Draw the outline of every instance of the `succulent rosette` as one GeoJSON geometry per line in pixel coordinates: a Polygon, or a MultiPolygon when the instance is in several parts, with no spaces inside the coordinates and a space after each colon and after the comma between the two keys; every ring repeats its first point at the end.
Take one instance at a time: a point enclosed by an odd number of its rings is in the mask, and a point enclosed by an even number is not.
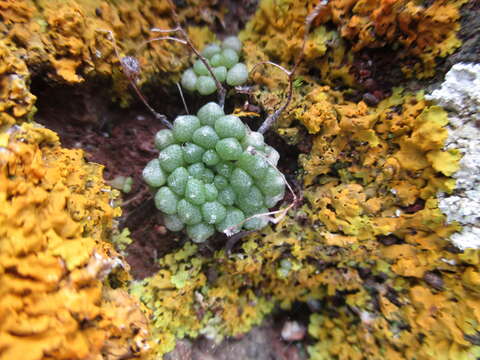
{"type": "Polygon", "coordinates": [[[196,116],[192,115],[179,116],[175,119],[172,130],[167,129],[161,130],[155,135],[155,145],[160,151],[159,156],[148,163],[143,172],[144,181],[155,191],[155,205],[164,214],[165,226],[172,231],[180,231],[186,228],[187,235],[195,242],[204,242],[217,231],[231,235],[241,230],[255,230],[264,227],[268,222],[268,217],[263,215],[283,198],[285,191],[285,181],[283,176],[276,168],[280,153],[264,142],[263,134],[251,130],[235,115],[225,115],[218,103],[210,102],[200,108],[196,116]]]}
{"type": "MultiPolygon", "coordinates": [[[[210,65],[217,80],[221,83],[225,83],[231,86],[236,86],[244,84],[248,78],[248,70],[245,64],[239,62],[242,45],[240,41],[237,37],[232,36],[225,38],[221,45],[212,43],[208,45],[202,50],[202,54],[210,65]]],[[[187,69],[182,76],[181,83],[183,88],[192,92],[197,92],[201,95],[209,95],[215,93],[217,89],[214,79],[205,64],[198,58],[194,63],[192,68],[187,69]]]]}

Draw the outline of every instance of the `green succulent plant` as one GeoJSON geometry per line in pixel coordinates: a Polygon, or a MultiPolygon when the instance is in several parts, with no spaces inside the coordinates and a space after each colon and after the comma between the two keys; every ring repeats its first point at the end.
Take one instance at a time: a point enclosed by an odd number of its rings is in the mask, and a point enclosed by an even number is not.
{"type": "MultiPolygon", "coordinates": [[[[237,37],[232,36],[225,38],[221,45],[215,44],[209,44],[203,49],[202,54],[207,60],[212,69],[215,76],[220,83],[226,83],[231,86],[236,86],[244,84],[248,78],[248,70],[244,63],[239,62],[240,53],[243,46],[237,37]]],[[[208,95],[212,94],[217,90],[215,82],[208,69],[199,58],[194,63],[193,67],[188,69],[183,73],[181,81],[182,87],[187,90],[193,92],[197,92],[202,95],[208,95]]]]}
{"type": "Polygon", "coordinates": [[[143,170],[143,179],[155,192],[154,198],[156,207],[164,214],[165,226],[172,231],[179,231],[185,228],[188,235],[194,242],[204,242],[217,231],[232,234],[244,229],[255,230],[262,228],[269,222],[266,216],[251,217],[258,214],[264,214],[284,197],[285,188],[284,177],[275,167],[279,159],[279,153],[264,142],[263,135],[250,129],[235,115],[225,115],[218,103],[210,102],[200,108],[196,116],[190,115],[179,116],[175,119],[172,130],[167,129],[161,130],[155,135],[155,145],[160,151],[158,158],[151,160],[143,170]]]}

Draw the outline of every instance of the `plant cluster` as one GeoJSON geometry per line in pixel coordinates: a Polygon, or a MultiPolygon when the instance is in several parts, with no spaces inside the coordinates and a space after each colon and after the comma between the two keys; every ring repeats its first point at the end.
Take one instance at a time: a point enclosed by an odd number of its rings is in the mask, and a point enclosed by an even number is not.
{"type": "Polygon", "coordinates": [[[196,116],[190,115],[177,116],[173,124],[173,129],[160,130],[155,137],[155,143],[160,152],[159,157],[150,161],[143,171],[144,180],[156,191],[154,199],[156,207],[164,214],[165,226],[172,231],[179,231],[186,227],[187,234],[194,242],[203,242],[217,231],[231,235],[238,232],[242,229],[255,230],[262,228],[268,223],[268,209],[273,207],[283,198],[285,190],[285,178],[275,167],[280,157],[276,150],[265,144],[263,134],[250,130],[237,116],[225,115],[218,103],[210,102],[200,108],[196,116]]]}
{"type": "Polygon", "coordinates": [[[202,54],[211,69],[209,69],[202,59],[197,59],[194,63],[193,67],[186,70],[182,76],[181,83],[184,89],[194,92],[195,91],[202,95],[209,95],[214,93],[217,89],[215,81],[212,75],[221,83],[226,83],[231,86],[236,86],[244,84],[247,80],[248,76],[247,66],[239,61],[242,44],[237,37],[232,36],[225,38],[221,45],[213,43],[208,45],[203,49],[202,54]]]}

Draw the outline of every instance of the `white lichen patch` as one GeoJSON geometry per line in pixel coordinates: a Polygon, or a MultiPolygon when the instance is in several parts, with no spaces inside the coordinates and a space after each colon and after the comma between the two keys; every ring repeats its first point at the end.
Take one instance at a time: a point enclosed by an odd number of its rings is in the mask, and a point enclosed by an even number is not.
{"type": "Polygon", "coordinates": [[[480,248],[480,126],[480,64],[468,64],[460,63],[453,66],[447,74],[444,83],[426,99],[435,101],[449,111],[449,135],[446,145],[447,149],[458,149],[463,156],[460,162],[460,169],[453,176],[456,180],[456,188],[452,194],[439,193],[439,207],[446,215],[449,222],[456,221],[462,225],[462,231],[455,234],[451,237],[451,241],[460,249],[475,248],[480,248]]]}

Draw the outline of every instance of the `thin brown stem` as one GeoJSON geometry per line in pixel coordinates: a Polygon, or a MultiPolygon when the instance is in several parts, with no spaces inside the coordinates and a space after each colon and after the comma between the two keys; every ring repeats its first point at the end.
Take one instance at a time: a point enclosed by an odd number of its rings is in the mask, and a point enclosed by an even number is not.
{"type": "Polygon", "coordinates": [[[176,85],[180,94],[180,96],[182,100],[187,116],[189,114],[189,110],[186,102],[184,97],[182,89],[179,83],[177,81],[176,85]]]}
{"type": "Polygon", "coordinates": [[[96,31],[106,33],[108,34],[108,41],[109,39],[112,43],[114,50],[115,54],[119,61],[121,60],[117,46],[113,31],[112,30],[100,29],[96,29],[96,31]]]}
{"type": "Polygon", "coordinates": [[[121,227],[127,227],[131,229],[135,228],[142,224],[146,220],[147,216],[156,211],[156,209],[153,197],[150,194],[147,199],[142,200],[141,204],[139,206],[135,206],[131,211],[125,213],[125,217],[121,221],[121,227]]]}
{"type": "Polygon", "coordinates": [[[236,243],[244,237],[250,234],[255,232],[255,230],[251,230],[247,231],[242,231],[228,238],[225,247],[227,254],[228,255],[230,255],[236,243]]]}
{"type": "Polygon", "coordinates": [[[305,53],[305,48],[308,37],[313,20],[317,17],[321,10],[329,4],[329,0],[320,0],[312,11],[307,16],[305,20],[304,36],[300,53],[295,62],[291,73],[295,73],[299,65],[303,60],[305,53]]]}
{"type": "Polygon", "coordinates": [[[263,62],[256,63],[252,69],[250,70],[249,74],[251,77],[251,74],[255,72],[258,66],[265,65],[267,64],[276,67],[287,74],[289,77],[291,72],[284,67],[280,65],[270,61],[261,61],[263,62]]]}
{"type": "Polygon", "coordinates": [[[173,29],[164,29],[156,28],[152,28],[149,30],[153,32],[164,33],[176,32],[180,31],[180,28],[177,27],[173,29]]]}
{"type": "Polygon", "coordinates": [[[158,37],[150,39],[140,44],[137,48],[137,50],[139,50],[143,47],[150,43],[157,41],[168,40],[178,42],[183,44],[187,44],[187,42],[186,41],[175,37],[169,36],[165,36],[161,37],[158,37]]]}
{"type": "Polygon", "coordinates": [[[149,190],[150,189],[146,188],[144,189],[131,198],[125,201],[120,205],[123,207],[124,207],[128,205],[142,197],[146,194],[147,194],[149,190]]]}
{"type": "Polygon", "coordinates": [[[136,84],[131,78],[130,80],[131,84],[137,95],[147,108],[154,116],[157,120],[161,121],[167,128],[172,129],[173,129],[173,126],[166,116],[155,111],[150,105],[136,84]]]}
{"type": "Polygon", "coordinates": [[[323,8],[328,5],[328,0],[320,0],[313,10],[305,19],[305,26],[303,39],[301,49],[297,57],[291,70],[290,71],[278,64],[268,61],[264,61],[256,64],[250,72],[250,76],[260,65],[270,65],[278,68],[284,72],[287,75],[289,83],[287,97],[285,103],[265,120],[257,131],[263,134],[275,123],[288,106],[291,101],[293,94],[293,82],[294,76],[300,64],[303,60],[305,53],[305,48],[312,22],[323,8]]]}
{"type": "Polygon", "coordinates": [[[282,113],[287,107],[292,99],[293,91],[293,77],[294,73],[288,70],[282,66],[273,62],[269,61],[265,61],[258,63],[254,66],[250,72],[250,76],[260,65],[270,65],[275,67],[279,69],[284,72],[287,76],[289,84],[288,89],[287,98],[284,104],[272,114],[268,116],[262,124],[257,131],[263,134],[275,123],[282,113]]]}
{"type": "Polygon", "coordinates": [[[140,72],[140,67],[137,60],[134,57],[128,56],[121,57],[117,47],[115,37],[113,31],[109,30],[102,29],[98,29],[95,31],[104,32],[108,34],[108,39],[112,42],[114,50],[116,56],[120,62],[123,72],[128,79],[132,87],[137,95],[147,108],[154,116],[158,120],[168,128],[173,128],[173,126],[166,116],[155,111],[150,105],[147,100],[138,87],[136,83],[137,78],[140,72]]]}

